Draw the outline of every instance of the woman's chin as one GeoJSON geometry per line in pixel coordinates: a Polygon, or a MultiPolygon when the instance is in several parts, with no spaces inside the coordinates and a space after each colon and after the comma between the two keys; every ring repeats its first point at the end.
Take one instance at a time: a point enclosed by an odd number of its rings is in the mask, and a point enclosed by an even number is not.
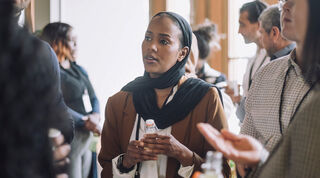
{"type": "Polygon", "coordinates": [[[151,72],[145,71],[149,74],[150,78],[157,78],[161,76],[161,74],[159,74],[161,73],[151,72]]]}

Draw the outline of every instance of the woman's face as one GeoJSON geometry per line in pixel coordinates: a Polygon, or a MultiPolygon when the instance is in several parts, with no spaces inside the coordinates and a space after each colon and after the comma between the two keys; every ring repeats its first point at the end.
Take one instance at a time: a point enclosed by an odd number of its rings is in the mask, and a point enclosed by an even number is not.
{"type": "Polygon", "coordinates": [[[144,67],[146,72],[148,72],[151,78],[156,78],[160,76],[167,71],[174,65],[178,62],[182,61],[186,55],[188,50],[187,46],[181,49],[181,45],[179,38],[182,34],[182,32],[170,18],[166,16],[157,16],[152,19],[145,34],[145,37],[142,44],[142,51],[144,67]]]}
{"type": "Polygon", "coordinates": [[[282,27],[282,35],[290,40],[295,41],[298,43],[303,43],[306,33],[308,22],[308,0],[283,0],[285,1],[283,5],[281,17],[282,27]]]}
{"type": "Polygon", "coordinates": [[[67,35],[68,46],[70,50],[70,57],[69,57],[71,60],[75,60],[76,56],[77,48],[77,37],[74,33],[72,29],[70,30],[69,31],[67,35]]]}

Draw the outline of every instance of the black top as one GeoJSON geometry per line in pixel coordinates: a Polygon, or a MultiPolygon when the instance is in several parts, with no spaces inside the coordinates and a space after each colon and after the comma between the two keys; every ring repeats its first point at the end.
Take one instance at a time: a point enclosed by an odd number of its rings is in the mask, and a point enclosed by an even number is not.
{"type": "Polygon", "coordinates": [[[70,109],[73,117],[75,121],[75,127],[82,127],[85,123],[80,119],[85,115],[93,113],[99,113],[99,103],[96,96],[93,88],[87,74],[85,70],[74,62],[70,62],[70,69],[65,69],[61,66],[61,87],[64,99],[65,102],[70,109]],[[92,106],[92,112],[86,112],[82,97],[85,92],[86,89],[90,98],[90,102],[92,106]]]}

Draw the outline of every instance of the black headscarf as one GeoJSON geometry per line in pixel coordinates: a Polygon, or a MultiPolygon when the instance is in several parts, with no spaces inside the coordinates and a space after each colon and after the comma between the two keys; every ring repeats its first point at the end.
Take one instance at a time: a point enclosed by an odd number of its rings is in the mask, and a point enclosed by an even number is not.
{"type": "Polygon", "coordinates": [[[147,72],[144,73],[144,76],[136,78],[135,80],[130,82],[122,88],[122,91],[132,92],[134,105],[137,113],[145,120],[150,119],[154,119],[158,128],[163,129],[168,127],[184,119],[194,108],[208,91],[211,85],[199,79],[191,78],[188,79],[181,85],[171,101],[160,109],[157,104],[156,95],[154,89],[163,89],[175,86],[179,81],[185,72],[185,66],[190,52],[192,40],[192,31],[190,26],[186,20],[178,14],[171,12],[161,12],[152,17],[152,18],[166,14],[168,16],[173,20],[178,23],[182,32],[183,42],[182,47],[188,46],[189,50],[188,53],[184,59],[180,62],[178,62],[166,72],[157,78],[151,78],[147,72]]]}

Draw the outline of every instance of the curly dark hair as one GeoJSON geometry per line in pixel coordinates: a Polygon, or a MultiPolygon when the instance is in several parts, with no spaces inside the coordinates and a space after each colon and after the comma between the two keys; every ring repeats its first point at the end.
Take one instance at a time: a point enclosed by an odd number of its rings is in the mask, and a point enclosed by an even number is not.
{"type": "Polygon", "coordinates": [[[1,132],[0,137],[0,151],[1,155],[0,164],[0,177],[13,178],[38,178],[42,177],[51,178],[55,178],[55,173],[51,145],[48,136],[48,129],[57,123],[64,123],[65,117],[65,113],[61,113],[56,103],[57,90],[58,84],[51,81],[56,81],[56,76],[47,72],[52,70],[47,63],[49,57],[48,52],[48,45],[33,37],[24,29],[19,28],[13,18],[13,1],[8,0],[0,2],[0,98],[0,128],[1,132]]]}

